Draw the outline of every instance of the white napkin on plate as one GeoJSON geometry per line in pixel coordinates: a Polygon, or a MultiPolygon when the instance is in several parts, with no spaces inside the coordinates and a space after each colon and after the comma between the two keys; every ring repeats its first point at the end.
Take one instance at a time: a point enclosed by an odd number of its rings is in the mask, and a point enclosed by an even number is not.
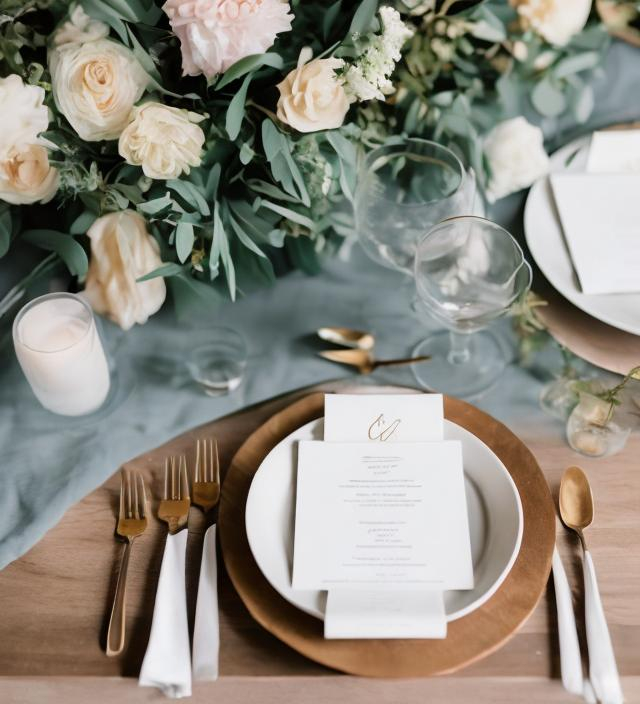
{"type": "Polygon", "coordinates": [[[185,574],[185,564],[187,537],[188,531],[185,529],[175,534],[168,534],[164,551],[156,595],[150,636],[139,678],[139,685],[157,687],[169,698],[179,698],[191,696],[191,659],[187,613],[185,574]]]}
{"type": "Polygon", "coordinates": [[[551,175],[551,183],[564,233],[583,293],[588,294],[603,294],[640,292],[640,205],[637,196],[640,191],[640,173],[606,174],[558,173],[551,175]]]}
{"type": "Polygon", "coordinates": [[[215,681],[218,677],[219,632],[217,581],[216,544],[216,525],[211,525],[205,533],[201,563],[196,609],[193,644],[193,678],[197,681],[215,681]]]}
{"type": "Polygon", "coordinates": [[[632,129],[630,130],[619,130],[597,131],[593,133],[590,145],[587,165],[586,169],[587,173],[635,173],[640,172],[640,129],[632,129]]]}

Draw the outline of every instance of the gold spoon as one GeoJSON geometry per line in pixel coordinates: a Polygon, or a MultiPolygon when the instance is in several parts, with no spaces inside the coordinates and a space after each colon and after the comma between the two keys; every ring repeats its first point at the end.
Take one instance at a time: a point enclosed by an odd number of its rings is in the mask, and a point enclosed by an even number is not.
{"type": "Polygon", "coordinates": [[[560,489],[559,504],[561,518],[566,527],[576,532],[581,542],[583,549],[587,550],[583,531],[592,523],[594,514],[592,493],[587,477],[581,469],[575,466],[567,469],[562,476],[560,489]]]}
{"type": "Polygon", "coordinates": [[[370,350],[374,347],[375,339],[373,335],[367,332],[343,327],[322,327],[317,330],[317,334],[322,340],[346,347],[366,350],[370,350]]]}
{"type": "Polygon", "coordinates": [[[561,480],[559,499],[560,515],[565,526],[577,534],[582,545],[584,558],[583,569],[585,588],[585,620],[589,658],[589,678],[598,701],[607,704],[622,704],[623,697],[613,649],[597,583],[595,569],[591,555],[587,548],[583,531],[593,522],[594,510],[592,493],[586,474],[579,468],[574,466],[567,469],[561,480]]]}
{"type": "Polygon", "coordinates": [[[431,356],[420,356],[412,358],[408,358],[384,360],[375,360],[369,350],[355,349],[350,350],[334,350],[319,352],[320,356],[331,361],[356,367],[361,374],[368,374],[383,366],[395,366],[406,365],[429,360],[431,356]]]}

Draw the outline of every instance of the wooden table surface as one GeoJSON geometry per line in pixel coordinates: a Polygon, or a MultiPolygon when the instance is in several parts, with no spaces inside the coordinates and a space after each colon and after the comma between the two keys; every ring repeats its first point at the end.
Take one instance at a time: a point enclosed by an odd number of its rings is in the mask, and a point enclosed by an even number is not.
{"type": "MultiPolygon", "coordinates": [[[[61,522],[24,556],[0,572],[0,701],[4,704],[39,702],[144,702],[164,699],[156,690],[136,688],[136,679],[148,637],[165,530],[154,518],[145,534],[134,546],[129,575],[128,606],[128,644],[122,656],[111,660],[104,655],[103,646],[109,607],[115,585],[120,547],[113,537],[119,483],[116,475],[67,512],[61,522]]],[[[309,661],[268,634],[252,620],[220,567],[220,681],[194,685],[194,702],[259,704],[356,702],[378,703],[475,702],[545,704],[579,701],[561,689],[554,601],[551,587],[529,620],[500,651],[453,675],[421,680],[373,680],[344,676],[309,661]]],[[[586,536],[598,571],[599,582],[627,702],[640,702],[640,438],[632,437],[624,451],[608,459],[579,461],[591,480],[596,506],[596,519],[586,536]]],[[[219,438],[222,463],[226,465],[246,436],[274,413],[309,390],[336,390],[336,383],[285,395],[226,417],[206,427],[219,438]]],[[[578,459],[562,439],[539,438],[533,429],[518,433],[536,455],[555,496],[563,470],[578,459]]],[[[573,588],[577,612],[581,613],[582,582],[578,545],[558,524],[558,544],[573,588]]],[[[189,606],[193,610],[203,524],[199,512],[191,510],[188,564],[197,566],[188,575],[189,606]]],[[[161,448],[126,465],[140,469],[149,481],[155,498],[159,495],[160,461],[166,450],[161,448]]],[[[196,429],[176,441],[187,450],[200,430],[196,429]]]]}

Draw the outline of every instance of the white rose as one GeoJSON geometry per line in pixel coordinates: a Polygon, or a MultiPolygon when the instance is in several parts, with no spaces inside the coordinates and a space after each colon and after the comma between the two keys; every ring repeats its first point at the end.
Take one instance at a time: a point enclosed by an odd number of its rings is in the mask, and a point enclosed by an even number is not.
{"type": "Polygon", "coordinates": [[[54,97],[58,107],[81,138],[87,141],[98,141],[118,138],[126,125],[133,105],[141,98],[149,80],[142,67],[128,48],[108,39],[99,39],[82,44],[66,44],[50,52],[49,59],[54,97]]]}
{"type": "Polygon", "coordinates": [[[87,15],[81,5],[77,5],[72,11],[68,21],[64,22],[54,33],[52,39],[52,44],[58,48],[72,44],[81,44],[107,37],[109,33],[109,26],[100,21],[92,19],[87,15]]]}
{"type": "Polygon", "coordinates": [[[500,123],[493,128],[484,140],[484,149],[491,173],[490,179],[486,192],[487,199],[491,202],[527,187],[549,171],[549,159],[544,148],[542,130],[531,124],[523,117],[517,117],[500,123]]]}
{"type": "Polygon", "coordinates": [[[310,50],[303,49],[300,53],[297,68],[290,72],[278,86],[280,97],[277,104],[277,118],[297,131],[305,133],[338,128],[343,124],[350,102],[342,84],[336,75],[335,70],[343,66],[343,62],[337,58],[318,59],[305,63],[310,57],[310,50]]]}
{"type": "Polygon", "coordinates": [[[588,19],[592,4],[592,0],[510,0],[511,5],[515,7],[525,28],[531,28],[552,45],[563,46],[567,44],[573,36],[583,29],[588,19]]]}
{"type": "Polygon", "coordinates": [[[49,164],[47,148],[39,144],[32,144],[16,147],[8,152],[0,163],[0,199],[13,204],[29,204],[39,201],[44,203],[50,201],[58,189],[59,175],[57,170],[49,164]]]}
{"type": "Polygon", "coordinates": [[[163,278],[159,277],[141,283],[135,280],[162,265],[157,242],[148,233],[144,219],[134,211],[126,210],[101,216],[92,224],[87,233],[91,243],[91,257],[85,285],[85,296],[97,313],[105,314],[123,329],[128,331],[135,323],[144,324],[149,317],[160,309],[166,297],[166,288],[163,278]]]}
{"type": "Polygon", "coordinates": [[[196,123],[204,119],[204,116],[182,109],[170,107],[154,102],[147,102],[135,108],[132,115],[133,119],[120,136],[118,147],[120,155],[130,164],[140,166],[147,177],[155,179],[168,179],[177,178],[183,173],[189,174],[191,167],[199,166],[205,137],[204,132],[196,123]]]}
{"type": "Polygon", "coordinates": [[[0,115],[1,119],[0,142],[0,154],[4,160],[9,153],[17,147],[33,144],[39,142],[39,134],[47,129],[49,121],[48,110],[44,102],[45,93],[42,87],[25,84],[20,76],[13,74],[5,78],[0,78],[0,115]]]}

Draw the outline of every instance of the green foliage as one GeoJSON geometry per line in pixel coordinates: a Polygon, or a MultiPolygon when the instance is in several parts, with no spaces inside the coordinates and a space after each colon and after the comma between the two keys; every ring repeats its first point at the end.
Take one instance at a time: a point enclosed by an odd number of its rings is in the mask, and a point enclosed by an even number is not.
{"type": "Polygon", "coordinates": [[[551,47],[529,30],[518,28],[516,11],[502,0],[460,2],[403,0],[394,3],[414,32],[392,77],[396,90],[387,100],[353,104],[342,128],[301,135],[277,119],[278,85],[296,65],[302,47],[310,47],[315,57],[340,56],[349,61],[366,42],[366,34],[379,29],[378,0],[289,0],[294,19],[292,31],[283,33],[266,53],[246,56],[216,78],[182,77],[179,43],[158,3],[151,0],[79,0],[87,13],[111,27],[111,39],[129,47],[149,77],[149,88],[144,98],[202,114],[206,141],[201,165],[173,180],[149,180],[140,169],[122,162],[116,141],[84,142],[57,109],[51,90],[45,43],[73,5],[65,0],[0,0],[0,76],[16,73],[45,89],[51,124],[44,136],[51,146],[50,162],[60,171],[60,188],[52,204],[22,209],[0,203],[0,256],[6,255],[16,236],[61,258],[74,276],[83,277],[87,269],[87,228],[104,213],[131,208],[144,216],[166,263],[140,280],[165,276],[179,306],[191,297],[210,307],[226,296],[234,298],[294,267],[309,273],[319,272],[321,255],[336,251],[353,232],[351,202],[354,197],[358,164],[367,151],[407,133],[447,143],[474,169],[481,183],[486,170],[482,148],[482,136],[498,121],[532,109],[549,118],[570,111],[579,122],[587,119],[594,105],[589,78],[599,68],[608,40],[603,27],[594,20],[565,47],[551,47]],[[45,221],[52,229],[38,228],[45,221]]]}

